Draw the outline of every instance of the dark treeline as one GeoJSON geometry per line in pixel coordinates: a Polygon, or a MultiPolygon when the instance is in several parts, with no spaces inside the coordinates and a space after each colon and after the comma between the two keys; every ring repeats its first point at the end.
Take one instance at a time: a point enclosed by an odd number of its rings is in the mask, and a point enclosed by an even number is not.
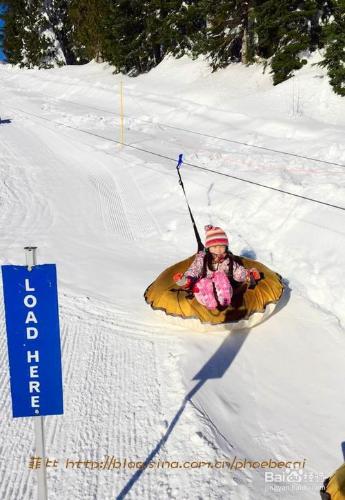
{"type": "Polygon", "coordinates": [[[345,95],[345,0],[172,0],[7,0],[7,11],[1,16],[5,19],[4,49],[8,62],[22,66],[46,68],[56,64],[82,64],[92,60],[109,62],[118,71],[134,76],[148,71],[160,63],[168,53],[177,57],[187,54],[193,57],[203,54],[207,56],[213,71],[239,61],[246,64],[261,62],[270,67],[274,84],[278,84],[289,78],[307,62],[306,57],[315,50],[323,49],[324,57],[321,64],[327,68],[333,88],[339,95],[345,95]]]}

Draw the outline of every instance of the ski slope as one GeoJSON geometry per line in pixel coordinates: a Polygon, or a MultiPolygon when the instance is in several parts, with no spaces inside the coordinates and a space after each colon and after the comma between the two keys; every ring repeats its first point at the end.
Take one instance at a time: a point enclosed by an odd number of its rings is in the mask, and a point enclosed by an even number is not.
{"type": "MultiPolygon", "coordinates": [[[[345,363],[344,226],[345,216],[345,101],[332,93],[323,70],[309,64],[293,79],[275,88],[261,67],[236,65],[212,74],[204,60],[168,59],[148,74],[134,79],[124,77],[126,147],[120,144],[119,93],[120,79],[107,65],[93,64],[40,71],[0,66],[0,158],[0,226],[1,264],[25,264],[23,246],[38,245],[38,263],[56,263],[58,269],[65,415],[45,418],[47,457],[60,461],[58,467],[47,468],[49,500],[172,499],[205,500],[316,499],[323,480],[345,460],[342,454],[345,363]],[[288,287],[276,314],[250,331],[195,331],[156,315],[145,303],[142,293],[163,269],[195,252],[196,245],[181,189],[177,180],[174,161],[182,151],[188,164],[182,171],[189,200],[201,232],[207,222],[223,227],[229,235],[232,252],[259,260],[282,275],[288,287]],[[265,473],[274,469],[192,467],[105,470],[65,469],[65,459],[101,461],[106,456],[136,461],[205,462],[248,460],[306,461],[296,480],[265,481],[265,473]]],[[[36,498],[36,473],[27,466],[35,451],[32,419],[12,419],[11,412],[4,313],[1,307],[0,376],[2,418],[0,422],[0,499],[25,500],[36,498]]]]}

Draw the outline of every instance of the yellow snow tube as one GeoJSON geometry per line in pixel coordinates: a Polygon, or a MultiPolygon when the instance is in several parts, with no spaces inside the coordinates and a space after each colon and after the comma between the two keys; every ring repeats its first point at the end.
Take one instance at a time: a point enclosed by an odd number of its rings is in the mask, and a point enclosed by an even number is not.
{"type": "Polygon", "coordinates": [[[345,500],[345,464],[338,468],[334,474],[330,477],[329,481],[325,490],[328,493],[330,500],[345,500]]]}
{"type": "Polygon", "coordinates": [[[188,291],[181,289],[173,280],[174,274],[180,272],[184,273],[196,257],[194,255],[164,270],[146,290],[144,296],[147,303],[155,310],[163,311],[168,315],[182,318],[186,320],[190,319],[199,320],[199,322],[214,325],[219,325],[238,322],[240,327],[253,326],[264,319],[273,312],[275,306],[282,296],[284,288],[281,276],[259,262],[245,257],[236,257],[245,268],[257,268],[262,277],[253,290],[242,284],[235,292],[230,306],[222,310],[209,310],[198,302],[194,296],[190,297],[188,291]]]}

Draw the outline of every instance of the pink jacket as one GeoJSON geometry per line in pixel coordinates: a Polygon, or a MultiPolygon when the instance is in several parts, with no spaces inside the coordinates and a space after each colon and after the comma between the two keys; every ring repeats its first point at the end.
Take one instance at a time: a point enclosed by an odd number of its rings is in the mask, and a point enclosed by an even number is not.
{"type": "MultiPolygon", "coordinates": [[[[177,284],[181,286],[185,283],[187,277],[200,278],[203,270],[204,260],[206,253],[205,251],[199,251],[194,260],[190,266],[185,272],[183,277],[177,284]]],[[[233,277],[235,281],[241,282],[245,282],[247,278],[250,274],[249,271],[239,264],[233,260],[233,277]]],[[[229,272],[230,259],[226,258],[223,262],[217,263],[212,271],[207,266],[206,273],[206,277],[212,277],[213,271],[223,271],[227,276],[229,272]]]]}

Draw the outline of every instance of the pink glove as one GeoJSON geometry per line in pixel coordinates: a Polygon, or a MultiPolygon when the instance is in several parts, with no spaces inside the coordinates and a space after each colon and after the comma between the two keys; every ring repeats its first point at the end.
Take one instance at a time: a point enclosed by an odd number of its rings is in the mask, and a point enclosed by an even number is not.
{"type": "Polygon", "coordinates": [[[183,273],[175,273],[173,276],[173,280],[176,282],[180,281],[183,277],[183,273]]]}
{"type": "Polygon", "coordinates": [[[173,277],[173,279],[179,287],[180,286],[185,289],[189,288],[192,282],[191,278],[189,277],[185,277],[183,273],[176,273],[173,277]]]}

